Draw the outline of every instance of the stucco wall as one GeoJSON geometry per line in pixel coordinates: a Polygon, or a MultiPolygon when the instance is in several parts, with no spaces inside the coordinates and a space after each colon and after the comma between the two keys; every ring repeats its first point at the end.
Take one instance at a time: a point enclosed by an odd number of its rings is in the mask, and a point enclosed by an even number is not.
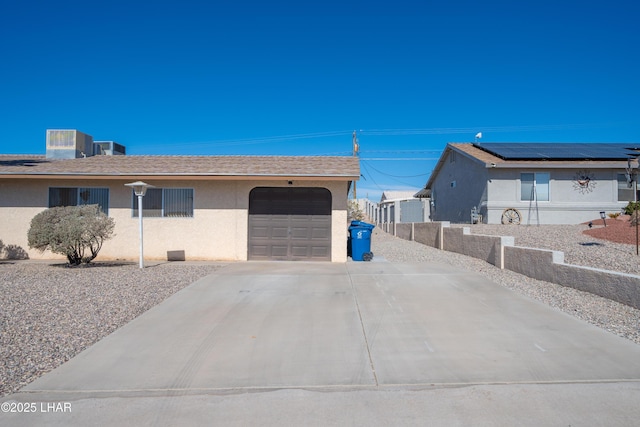
{"type": "Polygon", "coordinates": [[[414,224],[414,241],[439,249],[443,249],[443,227],[449,227],[450,223],[448,222],[431,222],[427,223],[418,223],[414,224]]]}
{"type": "Polygon", "coordinates": [[[455,161],[449,161],[453,152],[449,152],[448,156],[444,161],[443,165],[432,185],[432,199],[431,218],[435,221],[444,221],[469,223],[471,210],[474,206],[480,209],[480,212],[484,215],[482,208],[485,204],[487,193],[487,185],[488,173],[484,165],[470,159],[461,153],[455,152],[455,161]]]}
{"type": "Polygon", "coordinates": [[[617,173],[623,173],[624,170],[579,168],[569,169],[541,169],[529,168],[520,170],[489,168],[488,199],[486,205],[487,217],[485,222],[496,224],[500,223],[503,211],[507,208],[516,208],[521,212],[523,224],[577,224],[599,218],[599,211],[612,212],[618,212],[629,202],[617,200],[617,173]],[[549,201],[538,201],[537,206],[535,202],[521,201],[521,189],[520,174],[526,172],[550,172],[549,201]],[[576,185],[575,178],[577,172],[586,169],[594,179],[590,183],[589,190],[582,190],[576,185]]]}
{"type": "Polygon", "coordinates": [[[413,240],[413,223],[398,223],[395,227],[395,234],[396,236],[406,240],[413,240]]]}
{"type": "Polygon", "coordinates": [[[564,254],[560,252],[530,248],[514,247],[505,247],[505,268],[536,279],[555,283],[587,292],[640,309],[640,276],[626,274],[594,268],[564,264],[564,254]]]}
{"type": "MultiPolygon", "coordinates": [[[[181,181],[145,180],[156,187],[194,188],[194,216],[190,218],[144,218],[144,245],[145,259],[166,260],[169,252],[182,253],[189,260],[246,260],[248,241],[248,210],[249,194],[252,188],[260,186],[288,186],[287,180],[271,181],[181,181]]],[[[123,185],[129,181],[85,180],[81,182],[62,180],[4,180],[0,181],[0,238],[4,243],[17,245],[26,250],[32,259],[61,259],[62,257],[48,252],[42,253],[28,248],[27,235],[31,219],[48,206],[48,187],[109,187],[109,216],[115,219],[115,236],[104,244],[99,256],[103,260],[116,259],[135,260],[139,255],[139,225],[137,217],[132,217],[132,201],[131,190],[123,185]]],[[[332,194],[332,262],[346,262],[347,204],[347,183],[339,181],[293,181],[293,186],[327,188],[332,194]]]]}

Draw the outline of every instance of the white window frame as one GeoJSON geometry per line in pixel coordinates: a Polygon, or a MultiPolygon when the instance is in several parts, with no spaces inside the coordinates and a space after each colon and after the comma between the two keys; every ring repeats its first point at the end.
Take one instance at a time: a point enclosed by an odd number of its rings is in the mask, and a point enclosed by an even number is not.
{"type": "MultiPolygon", "coordinates": [[[[640,200],[640,196],[636,195],[636,200],[634,200],[633,196],[635,184],[633,181],[631,189],[627,187],[627,181],[625,173],[616,173],[616,200],[619,202],[632,202],[640,200]],[[629,200],[620,198],[620,190],[624,190],[628,191],[631,196],[629,200]],[[621,183],[624,183],[624,188],[621,188],[621,183]]],[[[640,188],[637,193],[640,194],[640,188]]]]}
{"type": "Polygon", "coordinates": [[[549,172],[520,172],[520,202],[529,202],[533,201],[542,202],[549,202],[551,199],[551,177],[549,172]],[[522,190],[523,190],[524,181],[523,178],[524,175],[533,175],[532,187],[525,192],[529,194],[524,194],[522,190]],[[545,184],[541,184],[546,188],[546,192],[545,196],[541,199],[539,190],[540,186],[538,177],[538,176],[542,175],[546,175],[548,179],[547,179],[545,184]],[[531,189],[536,187],[535,198],[531,198],[531,189]]]}

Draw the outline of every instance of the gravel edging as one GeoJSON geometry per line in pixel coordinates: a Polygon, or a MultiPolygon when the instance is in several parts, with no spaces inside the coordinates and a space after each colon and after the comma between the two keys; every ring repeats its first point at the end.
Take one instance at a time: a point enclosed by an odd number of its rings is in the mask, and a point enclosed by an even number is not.
{"type": "Polygon", "coordinates": [[[140,270],[136,264],[119,264],[97,263],[84,268],[71,268],[39,262],[1,262],[0,267],[0,397],[15,392],[45,373],[50,371],[191,283],[218,270],[224,264],[160,264],[140,270]]]}
{"type": "MultiPolygon", "coordinates": [[[[640,345],[640,310],[593,294],[552,283],[533,279],[509,270],[502,270],[484,261],[456,253],[439,250],[419,243],[398,238],[375,228],[372,237],[372,250],[374,254],[391,262],[434,262],[449,265],[479,274],[498,284],[546,304],[556,309],[590,323],[640,345]]],[[[556,243],[562,239],[568,247],[577,246],[567,242],[574,242],[581,237],[569,232],[563,235],[553,234],[556,243]]],[[[601,268],[605,268],[606,261],[601,261],[601,268]]],[[[530,236],[520,240],[533,239],[530,236]]],[[[534,229],[529,233],[536,233],[534,229]]],[[[479,232],[473,234],[484,234],[479,232]]]]}

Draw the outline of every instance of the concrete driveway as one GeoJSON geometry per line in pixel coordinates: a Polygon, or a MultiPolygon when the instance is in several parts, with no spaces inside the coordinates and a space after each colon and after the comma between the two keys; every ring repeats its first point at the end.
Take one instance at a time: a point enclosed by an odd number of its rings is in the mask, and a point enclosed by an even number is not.
{"type": "Polygon", "coordinates": [[[640,346],[512,292],[477,275],[441,265],[421,264],[396,264],[381,261],[366,263],[236,263],[196,282],[12,396],[3,399],[0,425],[483,425],[633,425],[640,419],[640,346]],[[24,412],[28,403],[31,413],[5,412],[6,408],[24,412]]]}

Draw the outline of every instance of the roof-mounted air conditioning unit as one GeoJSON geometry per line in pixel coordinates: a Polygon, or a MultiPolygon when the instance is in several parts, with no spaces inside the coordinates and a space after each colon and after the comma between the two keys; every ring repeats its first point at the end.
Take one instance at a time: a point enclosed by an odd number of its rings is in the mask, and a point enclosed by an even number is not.
{"type": "Polygon", "coordinates": [[[94,141],[94,155],[126,155],[126,147],[113,141],[94,141]]]}
{"type": "Polygon", "coordinates": [[[92,156],[94,152],[92,135],[88,135],[76,130],[60,129],[48,129],[46,132],[46,157],[53,159],[71,159],[92,156]]]}

